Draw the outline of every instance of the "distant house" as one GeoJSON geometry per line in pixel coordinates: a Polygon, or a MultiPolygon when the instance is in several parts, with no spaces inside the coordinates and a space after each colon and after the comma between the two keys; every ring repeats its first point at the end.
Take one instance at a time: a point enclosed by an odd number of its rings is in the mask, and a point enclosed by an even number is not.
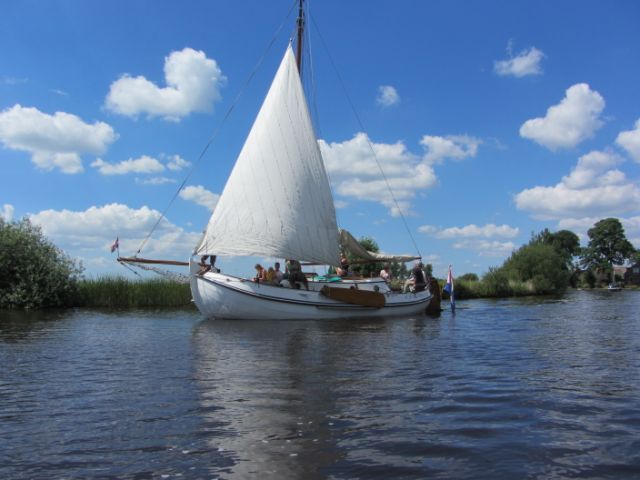
{"type": "Polygon", "coordinates": [[[624,277],[624,281],[626,285],[640,285],[640,261],[627,268],[624,277]]]}
{"type": "Polygon", "coordinates": [[[614,281],[619,278],[620,280],[624,280],[626,272],[628,268],[629,267],[614,265],[613,267],[614,281]]]}

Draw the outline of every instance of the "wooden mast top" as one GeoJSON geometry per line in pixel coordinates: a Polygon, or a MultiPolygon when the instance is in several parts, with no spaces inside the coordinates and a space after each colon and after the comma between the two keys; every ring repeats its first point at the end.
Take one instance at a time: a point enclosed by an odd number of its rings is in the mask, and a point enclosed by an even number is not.
{"type": "Polygon", "coordinates": [[[304,18],[303,1],[305,0],[299,0],[299,12],[297,20],[297,44],[296,61],[298,69],[300,76],[302,73],[302,58],[303,36],[305,20],[304,18]]]}

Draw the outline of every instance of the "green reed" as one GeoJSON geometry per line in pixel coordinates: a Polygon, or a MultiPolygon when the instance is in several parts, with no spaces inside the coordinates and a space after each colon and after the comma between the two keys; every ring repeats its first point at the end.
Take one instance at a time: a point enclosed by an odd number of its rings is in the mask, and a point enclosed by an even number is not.
{"type": "Polygon", "coordinates": [[[123,277],[112,277],[108,276],[95,279],[83,279],[78,282],[78,295],[75,305],[85,307],[124,308],[151,307],[181,307],[193,305],[189,284],[185,284],[164,279],[131,280],[123,277]]]}

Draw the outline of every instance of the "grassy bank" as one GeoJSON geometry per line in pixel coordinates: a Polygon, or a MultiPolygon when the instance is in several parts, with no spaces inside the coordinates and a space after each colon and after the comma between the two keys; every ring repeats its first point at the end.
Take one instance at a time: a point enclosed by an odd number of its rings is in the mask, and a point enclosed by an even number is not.
{"type": "Polygon", "coordinates": [[[96,279],[83,279],[78,282],[78,292],[75,306],[86,307],[121,308],[152,307],[181,307],[193,305],[189,284],[185,284],[163,279],[130,280],[122,277],[103,277],[96,279]]]}

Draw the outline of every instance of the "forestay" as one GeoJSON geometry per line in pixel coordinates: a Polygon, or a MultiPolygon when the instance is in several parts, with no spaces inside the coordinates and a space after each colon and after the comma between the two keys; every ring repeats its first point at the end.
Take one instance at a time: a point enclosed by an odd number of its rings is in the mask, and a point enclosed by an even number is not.
{"type": "Polygon", "coordinates": [[[335,210],[328,179],[317,142],[291,46],[289,46],[210,220],[202,240],[197,250],[198,254],[249,256],[267,256],[298,259],[332,265],[339,264],[338,233],[335,210]]]}

